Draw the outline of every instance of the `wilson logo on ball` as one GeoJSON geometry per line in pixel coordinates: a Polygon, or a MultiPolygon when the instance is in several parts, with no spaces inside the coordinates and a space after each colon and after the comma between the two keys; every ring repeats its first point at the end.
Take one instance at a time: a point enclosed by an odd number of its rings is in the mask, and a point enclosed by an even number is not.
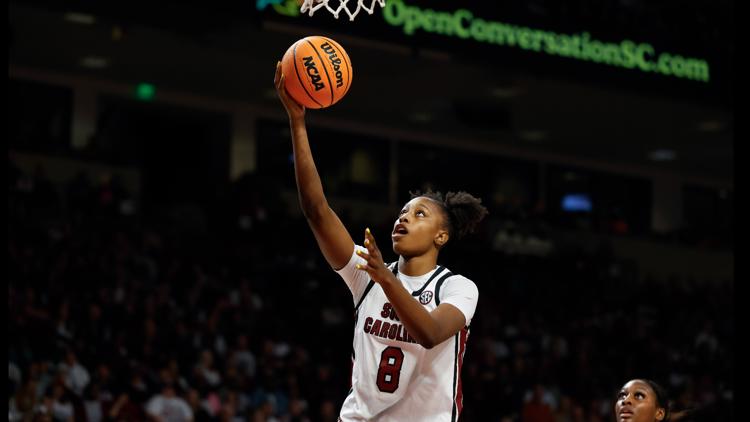
{"type": "Polygon", "coordinates": [[[327,54],[330,61],[333,67],[335,73],[336,81],[336,87],[341,87],[343,84],[343,74],[340,67],[342,60],[337,57],[335,49],[327,42],[321,45],[321,49],[327,54]]]}
{"type": "Polygon", "coordinates": [[[351,62],[345,50],[335,41],[327,37],[319,36],[308,36],[292,44],[281,59],[285,88],[290,96],[301,105],[310,108],[318,109],[331,106],[343,98],[351,87],[352,81],[352,67],[351,62]]]}

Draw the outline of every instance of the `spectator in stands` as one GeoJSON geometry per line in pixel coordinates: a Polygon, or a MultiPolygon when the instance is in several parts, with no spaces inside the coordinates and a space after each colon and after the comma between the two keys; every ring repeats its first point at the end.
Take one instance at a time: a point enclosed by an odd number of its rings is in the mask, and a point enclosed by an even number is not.
{"type": "Polygon", "coordinates": [[[170,381],[163,384],[160,392],[151,398],[146,405],[146,411],[149,417],[153,418],[155,422],[193,422],[193,413],[191,408],[186,401],[177,395],[174,386],[170,381]]]}
{"type": "Polygon", "coordinates": [[[530,396],[525,402],[522,411],[522,422],[554,422],[553,411],[552,407],[545,401],[545,397],[546,393],[544,387],[540,384],[536,384],[531,392],[530,396]]]}
{"type": "Polygon", "coordinates": [[[84,390],[90,381],[90,376],[88,370],[78,361],[77,356],[74,350],[68,349],[66,353],[64,362],[60,364],[60,370],[63,375],[64,373],[64,381],[66,386],[80,398],[83,394],[84,390]]]}

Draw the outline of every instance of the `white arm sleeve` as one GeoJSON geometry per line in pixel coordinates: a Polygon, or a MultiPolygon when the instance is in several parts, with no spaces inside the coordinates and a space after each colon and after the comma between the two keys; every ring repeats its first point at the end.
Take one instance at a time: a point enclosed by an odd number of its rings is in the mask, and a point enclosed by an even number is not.
{"type": "Polygon", "coordinates": [[[353,302],[355,307],[361,297],[370,279],[367,272],[357,269],[355,264],[366,264],[365,260],[357,255],[356,252],[358,249],[367,253],[367,249],[361,246],[355,244],[355,248],[352,254],[350,261],[342,268],[336,271],[346,283],[353,295],[353,302]]]}
{"type": "Polygon", "coordinates": [[[441,287],[440,296],[441,303],[448,303],[456,307],[464,314],[466,321],[466,326],[469,326],[475,312],[479,295],[478,290],[474,282],[463,276],[459,275],[455,275],[447,279],[441,287]]]}

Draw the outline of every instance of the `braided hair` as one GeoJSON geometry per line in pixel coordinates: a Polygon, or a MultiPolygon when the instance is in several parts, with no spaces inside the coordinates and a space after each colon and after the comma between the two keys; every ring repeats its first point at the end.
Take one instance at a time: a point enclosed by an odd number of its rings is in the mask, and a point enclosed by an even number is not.
{"type": "Polygon", "coordinates": [[[420,191],[410,192],[412,199],[418,197],[425,197],[439,204],[444,215],[449,237],[455,236],[459,239],[474,231],[483,218],[488,214],[488,210],[481,204],[481,200],[464,191],[454,192],[449,192],[443,196],[442,192],[429,190],[424,193],[420,191]]]}

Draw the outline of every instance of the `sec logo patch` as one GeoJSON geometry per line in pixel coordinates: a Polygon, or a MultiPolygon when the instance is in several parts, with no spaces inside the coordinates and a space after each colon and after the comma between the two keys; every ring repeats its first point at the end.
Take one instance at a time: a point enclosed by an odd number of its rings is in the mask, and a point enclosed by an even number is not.
{"type": "Polygon", "coordinates": [[[421,304],[426,305],[430,303],[433,298],[434,295],[432,291],[425,291],[419,296],[419,300],[421,304]]]}

